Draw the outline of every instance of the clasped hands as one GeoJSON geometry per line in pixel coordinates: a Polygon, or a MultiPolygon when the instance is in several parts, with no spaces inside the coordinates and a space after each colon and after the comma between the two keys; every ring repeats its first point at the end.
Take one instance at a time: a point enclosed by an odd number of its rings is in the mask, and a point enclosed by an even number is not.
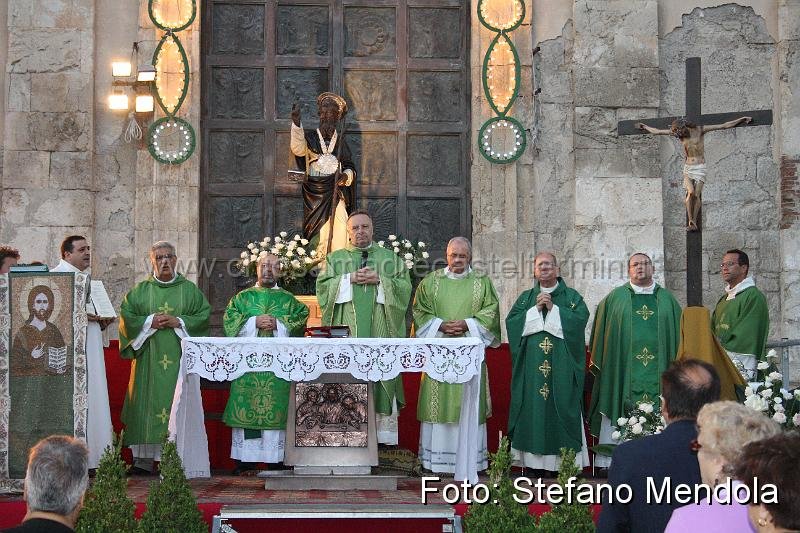
{"type": "Polygon", "coordinates": [[[468,327],[465,320],[451,320],[449,321],[445,321],[440,325],[439,330],[446,335],[451,336],[457,336],[462,335],[468,331],[468,327]]]}
{"type": "Polygon", "coordinates": [[[380,283],[379,277],[377,272],[368,267],[364,267],[350,274],[350,279],[351,283],[359,285],[376,285],[380,283]]]}
{"type": "Polygon", "coordinates": [[[267,314],[263,314],[256,317],[256,325],[257,329],[262,330],[269,331],[273,331],[277,329],[277,322],[276,318],[272,316],[267,314]]]}
{"type": "Polygon", "coordinates": [[[151,325],[152,328],[157,329],[172,329],[182,327],[177,317],[163,313],[158,313],[154,315],[151,325]]]}
{"type": "Polygon", "coordinates": [[[546,308],[548,311],[552,310],[553,304],[550,294],[542,292],[540,292],[536,299],[536,307],[541,311],[546,308]]]}

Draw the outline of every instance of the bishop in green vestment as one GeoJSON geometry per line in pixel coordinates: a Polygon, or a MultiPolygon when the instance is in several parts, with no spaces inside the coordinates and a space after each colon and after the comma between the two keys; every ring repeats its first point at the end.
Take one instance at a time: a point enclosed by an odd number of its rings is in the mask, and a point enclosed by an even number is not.
{"type": "MultiPolygon", "coordinates": [[[[130,378],[121,415],[125,427],[123,444],[130,445],[135,458],[160,458],[160,446],[168,432],[168,423],[181,359],[181,337],[208,336],[210,305],[197,286],[175,271],[177,261],[174,245],[160,240],[151,247],[150,258],[154,270],[152,275],[128,292],[121,305],[119,331],[120,352],[123,358],[132,359],[130,378]]],[[[137,462],[137,466],[144,467],[146,463],[137,462]]]]}
{"type": "Polygon", "coordinates": [[[712,325],[715,334],[733,362],[746,381],[754,381],[757,376],[757,363],[764,360],[766,355],[766,343],[769,330],[769,315],[767,302],[763,293],[758,289],[749,273],[749,258],[746,253],[740,250],[730,250],[724,255],[721,267],[721,274],[725,284],[725,294],[720,297],[712,315],[712,325]]]}
{"type": "MultiPolygon", "coordinates": [[[[349,325],[353,337],[397,338],[406,336],[405,317],[411,294],[411,285],[409,272],[404,263],[395,253],[372,243],[373,225],[369,214],[364,211],[354,211],[347,220],[348,243],[347,247],[328,254],[322,271],[317,279],[316,286],[318,301],[322,311],[322,325],[349,325]]],[[[397,445],[397,412],[405,404],[401,376],[392,380],[375,383],[373,396],[377,415],[377,437],[379,443],[397,445]]]]}
{"type": "MultiPolygon", "coordinates": [[[[283,461],[285,435],[290,389],[290,382],[279,378],[273,372],[250,372],[231,382],[230,395],[223,416],[223,422],[232,428],[231,458],[240,461],[238,471],[246,470],[250,463],[279,463],[283,461]]],[[[277,286],[281,264],[278,256],[267,254],[257,260],[257,286],[242,291],[232,298],[226,309],[223,322],[225,335],[231,337],[276,337],[303,336],[309,313],[308,307],[299,301],[290,293],[277,286]]]]}
{"type": "MultiPolygon", "coordinates": [[[[628,261],[629,282],[611,291],[600,303],[595,314],[590,342],[591,360],[590,370],[594,376],[594,381],[589,415],[592,435],[598,436],[600,444],[613,443],[611,435],[618,418],[625,416],[625,404],[644,402],[653,403],[656,413],[660,406],[660,376],[675,358],[680,340],[680,325],[681,307],[672,294],[655,282],[653,262],[646,254],[638,253],[631,256],[628,261]]],[[[610,456],[596,456],[595,466],[606,467],[610,465],[610,456]]]]}
{"type": "MultiPolygon", "coordinates": [[[[501,341],[499,301],[491,280],[485,275],[471,270],[471,243],[465,237],[455,237],[448,243],[446,255],[448,266],[428,274],[422,281],[416,291],[413,308],[415,337],[453,337],[470,336],[482,339],[485,346],[498,347],[501,341]]],[[[463,384],[450,384],[437,381],[422,373],[416,416],[421,423],[419,455],[423,467],[434,472],[455,472],[455,465],[463,384]]],[[[482,366],[479,418],[478,470],[485,470],[488,465],[486,438],[486,420],[491,414],[491,403],[486,362],[482,366]]]]}
{"type": "Polygon", "coordinates": [[[588,321],[589,311],[581,295],[559,277],[555,255],[543,251],[534,258],[534,274],[537,281],[533,288],[522,293],[512,308],[506,320],[507,331],[512,358],[512,377],[508,432],[516,461],[523,466],[551,471],[558,471],[560,447],[576,450],[576,463],[580,468],[589,464],[582,419],[582,399],[585,363],[585,328],[588,321]]]}

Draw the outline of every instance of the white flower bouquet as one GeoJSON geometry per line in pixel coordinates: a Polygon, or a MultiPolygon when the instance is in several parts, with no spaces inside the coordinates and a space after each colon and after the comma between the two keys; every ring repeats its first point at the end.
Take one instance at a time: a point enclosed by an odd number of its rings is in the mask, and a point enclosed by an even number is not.
{"type": "Polygon", "coordinates": [[[748,384],[744,389],[744,405],[752,409],[763,413],[777,422],[785,429],[800,428],[800,389],[790,391],[783,387],[783,375],[775,369],[774,365],[771,361],[777,360],[776,350],[770,350],[767,357],[769,361],[759,362],[757,367],[760,381],[748,384]]]}
{"type": "Polygon", "coordinates": [[[654,404],[650,402],[639,402],[633,406],[629,406],[626,410],[626,416],[620,417],[616,422],[616,428],[612,435],[612,439],[619,443],[642,437],[661,433],[664,430],[665,422],[659,411],[656,411],[654,404]]]}
{"type": "Polygon", "coordinates": [[[256,276],[256,266],[259,259],[268,254],[276,255],[281,261],[281,285],[290,284],[305,277],[312,268],[319,262],[316,250],[308,250],[309,241],[297,234],[290,238],[288,232],[282,231],[277,235],[273,237],[266,236],[262,240],[248,243],[246,249],[241,252],[237,265],[238,269],[247,276],[252,277],[256,276]]]}
{"type": "Polygon", "coordinates": [[[378,241],[378,246],[392,251],[400,257],[404,262],[406,266],[412,273],[412,275],[420,277],[426,273],[429,256],[426,243],[420,241],[415,244],[409,240],[392,234],[385,240],[378,241]],[[420,272],[417,271],[417,267],[420,267],[420,272]]]}

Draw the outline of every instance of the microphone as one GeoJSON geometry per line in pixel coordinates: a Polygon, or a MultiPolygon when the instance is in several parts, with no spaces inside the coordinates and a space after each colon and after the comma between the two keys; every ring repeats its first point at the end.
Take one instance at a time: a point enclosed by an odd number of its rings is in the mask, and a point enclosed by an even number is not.
{"type": "MultiPolygon", "coordinates": [[[[366,267],[367,267],[368,255],[368,251],[366,250],[362,250],[361,255],[361,264],[360,268],[362,269],[366,267]]],[[[367,288],[367,284],[364,284],[364,292],[366,292],[367,288]]]]}

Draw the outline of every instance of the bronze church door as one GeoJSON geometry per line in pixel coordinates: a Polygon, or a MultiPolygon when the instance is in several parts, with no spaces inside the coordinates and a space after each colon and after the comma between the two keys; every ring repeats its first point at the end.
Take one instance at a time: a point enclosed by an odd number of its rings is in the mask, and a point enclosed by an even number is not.
{"type": "Polygon", "coordinates": [[[434,257],[443,257],[443,248],[450,235],[471,235],[469,164],[470,145],[468,45],[470,6],[457,0],[306,0],[302,1],[208,0],[202,3],[202,141],[200,257],[218,262],[199,280],[214,308],[213,324],[218,327],[226,302],[237,289],[237,280],[228,274],[226,261],[237,257],[246,243],[283,230],[300,232],[303,210],[299,184],[288,179],[290,109],[295,101],[300,103],[304,127],[316,126],[316,95],[327,90],[343,95],[348,103],[347,137],[357,169],[357,204],[373,214],[376,241],[394,233],[430,243],[434,257]]]}

